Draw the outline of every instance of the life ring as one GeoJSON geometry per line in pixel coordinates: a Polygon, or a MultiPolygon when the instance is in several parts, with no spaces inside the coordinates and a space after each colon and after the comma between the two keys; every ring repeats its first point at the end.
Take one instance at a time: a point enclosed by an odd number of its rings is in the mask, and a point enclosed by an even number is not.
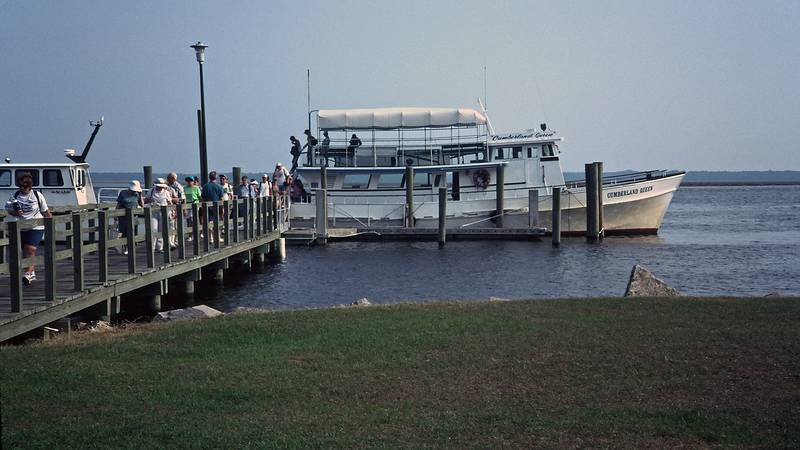
{"type": "Polygon", "coordinates": [[[479,189],[485,189],[489,186],[490,182],[490,176],[489,172],[485,169],[479,169],[474,172],[472,177],[474,185],[479,189]]]}

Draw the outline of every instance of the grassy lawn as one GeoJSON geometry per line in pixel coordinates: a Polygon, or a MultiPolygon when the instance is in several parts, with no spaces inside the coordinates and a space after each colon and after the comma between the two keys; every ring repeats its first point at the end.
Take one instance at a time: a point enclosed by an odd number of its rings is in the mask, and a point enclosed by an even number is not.
{"type": "Polygon", "coordinates": [[[437,303],[320,310],[235,314],[218,319],[151,326],[57,342],[0,349],[2,373],[2,447],[80,448],[103,447],[159,448],[192,447],[249,448],[376,447],[380,448],[617,447],[800,447],[800,302],[796,299],[639,299],[602,299],[480,303],[437,303]]]}

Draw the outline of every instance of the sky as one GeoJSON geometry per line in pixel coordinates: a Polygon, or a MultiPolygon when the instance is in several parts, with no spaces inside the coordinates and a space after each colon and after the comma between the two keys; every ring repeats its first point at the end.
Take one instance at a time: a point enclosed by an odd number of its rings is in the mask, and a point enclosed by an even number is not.
{"type": "Polygon", "coordinates": [[[209,167],[225,171],[236,165],[254,173],[289,160],[289,135],[300,136],[307,123],[306,68],[311,70],[311,108],[418,106],[478,108],[476,98],[484,96],[484,65],[486,69],[486,107],[497,132],[533,128],[543,121],[563,136],[562,161],[565,170],[581,170],[585,162],[604,161],[605,169],[762,170],[800,170],[800,1],[430,1],[146,1],[0,0],[0,155],[18,162],[62,161],[64,148],[82,149],[91,132],[88,121],[106,118],[88,158],[94,171],[140,171],[142,165],[153,165],[156,171],[196,172],[199,168],[196,111],[199,107],[199,70],[190,44],[202,39],[207,45],[205,76],[209,167]]]}

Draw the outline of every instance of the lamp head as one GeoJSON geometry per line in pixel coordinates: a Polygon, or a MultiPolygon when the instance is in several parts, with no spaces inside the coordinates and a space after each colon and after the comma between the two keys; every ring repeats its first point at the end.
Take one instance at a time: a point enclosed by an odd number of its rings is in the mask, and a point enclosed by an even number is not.
{"type": "Polygon", "coordinates": [[[196,58],[198,62],[202,64],[204,61],[204,55],[205,49],[209,46],[199,41],[196,44],[189,46],[194,49],[196,53],[196,58]]]}

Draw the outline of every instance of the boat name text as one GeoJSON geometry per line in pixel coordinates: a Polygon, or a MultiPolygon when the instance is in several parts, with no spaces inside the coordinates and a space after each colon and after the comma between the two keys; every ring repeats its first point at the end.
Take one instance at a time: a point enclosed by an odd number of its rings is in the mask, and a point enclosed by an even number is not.
{"type": "Polygon", "coordinates": [[[492,141],[514,140],[518,139],[539,138],[552,137],[556,135],[556,132],[552,131],[545,132],[539,132],[521,133],[511,134],[499,136],[492,136],[492,141]]]}
{"type": "Polygon", "coordinates": [[[626,190],[621,191],[609,192],[606,194],[608,199],[632,195],[649,192],[653,190],[653,186],[644,186],[640,188],[634,188],[626,190]]]}

